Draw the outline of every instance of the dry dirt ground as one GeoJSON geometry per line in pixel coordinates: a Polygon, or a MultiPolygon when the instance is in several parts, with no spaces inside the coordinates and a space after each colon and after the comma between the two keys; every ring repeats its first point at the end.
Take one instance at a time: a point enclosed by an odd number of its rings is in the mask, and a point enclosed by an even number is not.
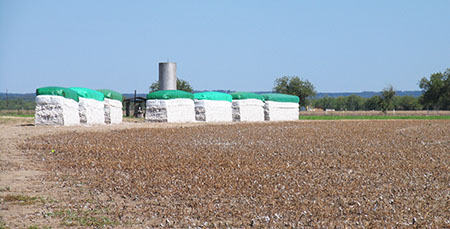
{"type": "Polygon", "coordinates": [[[68,133],[81,133],[95,131],[107,131],[142,127],[155,128],[165,128],[191,126],[197,124],[149,124],[143,123],[135,119],[127,119],[127,122],[119,125],[97,126],[60,127],[38,126],[34,126],[34,118],[29,118],[9,116],[0,116],[0,228],[26,228],[36,226],[44,228],[58,228],[62,226],[70,226],[61,223],[61,217],[52,217],[49,209],[57,209],[62,208],[66,205],[64,198],[71,198],[69,193],[58,184],[48,178],[48,170],[45,163],[37,157],[24,151],[21,147],[28,138],[47,134],[68,133]]]}
{"type": "Polygon", "coordinates": [[[323,121],[304,121],[280,123],[226,124],[168,124],[126,123],[111,126],[45,127],[32,125],[33,118],[0,117],[0,228],[54,228],[78,226],[136,227],[255,227],[349,226],[353,227],[410,226],[450,227],[450,120],[323,121]]]}

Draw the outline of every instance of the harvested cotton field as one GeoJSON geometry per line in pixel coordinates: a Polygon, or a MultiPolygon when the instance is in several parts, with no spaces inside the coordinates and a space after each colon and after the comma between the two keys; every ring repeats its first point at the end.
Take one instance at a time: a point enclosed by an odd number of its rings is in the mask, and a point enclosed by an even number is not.
{"type": "Polygon", "coordinates": [[[241,227],[252,226],[274,227],[327,226],[364,226],[368,227],[395,226],[420,226],[443,227],[450,226],[449,200],[450,164],[450,122],[445,120],[425,121],[412,120],[398,121],[316,121],[273,123],[237,123],[225,125],[181,125],[163,128],[135,128],[119,130],[60,133],[30,138],[22,147],[43,161],[49,171],[48,180],[55,180],[71,194],[65,201],[67,209],[98,209],[117,225],[166,226],[182,227],[195,226],[241,227]]]}

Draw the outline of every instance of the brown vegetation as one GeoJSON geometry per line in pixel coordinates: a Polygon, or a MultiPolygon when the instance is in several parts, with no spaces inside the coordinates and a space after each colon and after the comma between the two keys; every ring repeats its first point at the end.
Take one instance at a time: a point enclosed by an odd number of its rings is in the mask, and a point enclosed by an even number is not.
{"type": "Polygon", "coordinates": [[[236,226],[328,226],[339,225],[367,227],[421,225],[441,227],[450,226],[449,202],[450,160],[450,122],[445,120],[426,121],[411,120],[407,121],[332,121],[265,123],[199,126],[171,128],[146,128],[118,130],[108,132],[62,133],[32,138],[23,148],[35,150],[45,161],[58,183],[70,188],[73,197],[69,206],[80,209],[105,208],[103,212],[117,224],[126,225],[142,224],[149,226],[236,226]]]}

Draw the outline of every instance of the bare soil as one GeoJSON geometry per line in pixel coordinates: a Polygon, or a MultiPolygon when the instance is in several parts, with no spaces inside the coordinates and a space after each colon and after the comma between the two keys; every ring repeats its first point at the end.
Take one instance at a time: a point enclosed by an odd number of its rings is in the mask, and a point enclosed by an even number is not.
{"type": "Polygon", "coordinates": [[[108,126],[48,127],[32,127],[33,118],[0,118],[0,221],[0,227],[20,228],[35,225],[57,228],[69,226],[146,227],[250,227],[302,227],[306,226],[321,227],[345,226],[356,227],[410,226],[450,227],[450,155],[450,120],[387,120],[305,121],[268,123],[164,124],[132,123],[108,126]]]}
{"type": "Polygon", "coordinates": [[[53,175],[49,173],[48,165],[43,157],[37,152],[24,150],[23,147],[27,139],[48,134],[73,133],[81,134],[94,131],[106,132],[114,130],[129,129],[144,127],[149,128],[162,128],[183,127],[199,125],[194,123],[188,124],[170,124],[156,123],[152,124],[144,123],[141,119],[127,118],[124,123],[117,125],[81,126],[68,127],[40,126],[34,126],[34,118],[27,117],[5,116],[0,116],[0,228],[26,228],[36,225],[57,228],[64,226],[71,226],[71,224],[63,224],[64,216],[55,216],[52,212],[65,210],[70,204],[69,199],[74,198],[74,194],[52,179],[53,175]],[[36,198],[36,200],[29,202],[11,200],[6,202],[7,197],[19,197],[36,198]]]}

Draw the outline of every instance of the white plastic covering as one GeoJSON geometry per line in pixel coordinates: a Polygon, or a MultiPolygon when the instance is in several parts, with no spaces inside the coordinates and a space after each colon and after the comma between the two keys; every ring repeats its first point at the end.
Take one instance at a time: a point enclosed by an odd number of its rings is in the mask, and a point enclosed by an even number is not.
{"type": "Polygon", "coordinates": [[[268,121],[285,121],[298,120],[299,118],[299,104],[297,103],[284,102],[266,101],[264,107],[265,120],[268,121]]]}
{"type": "Polygon", "coordinates": [[[98,100],[79,97],[79,109],[80,123],[83,124],[91,125],[98,124],[105,124],[104,103],[103,101],[98,101],[98,100]]]}
{"type": "Polygon", "coordinates": [[[63,96],[45,95],[37,95],[35,101],[36,101],[35,118],[35,125],[62,125],[64,126],[79,125],[80,123],[78,102],[74,100],[62,97],[63,96]]]}
{"type": "Polygon", "coordinates": [[[175,122],[180,123],[187,122],[191,122],[195,121],[194,101],[191,99],[171,99],[169,100],[147,100],[146,105],[146,111],[145,120],[148,122],[175,122]]]}
{"type": "Polygon", "coordinates": [[[123,107],[121,102],[117,100],[109,99],[105,98],[104,103],[104,109],[105,123],[108,124],[118,124],[122,123],[123,114],[122,107],[123,107]]]}
{"type": "Polygon", "coordinates": [[[264,104],[265,103],[260,100],[256,99],[246,99],[242,100],[233,100],[232,103],[232,117],[234,122],[235,122],[244,121],[242,122],[251,121],[264,121],[264,107],[263,109],[264,104]]]}
{"type": "Polygon", "coordinates": [[[195,117],[196,121],[217,122],[232,122],[232,103],[228,101],[205,100],[195,100],[195,117]]]}

